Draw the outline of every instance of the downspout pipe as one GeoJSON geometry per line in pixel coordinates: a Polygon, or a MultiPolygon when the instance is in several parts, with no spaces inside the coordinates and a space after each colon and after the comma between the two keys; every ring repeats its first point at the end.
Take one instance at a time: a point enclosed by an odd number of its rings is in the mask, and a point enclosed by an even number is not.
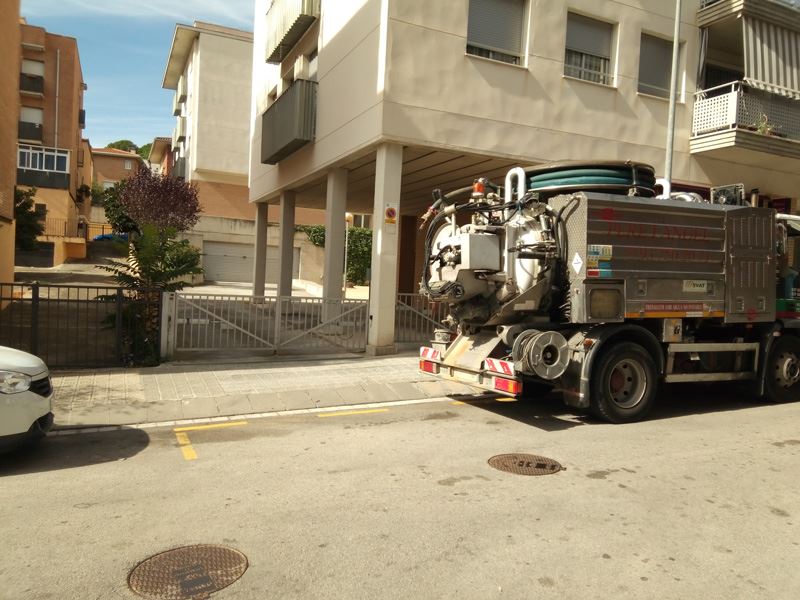
{"type": "Polygon", "coordinates": [[[56,69],[55,92],[55,117],[54,140],[54,145],[57,149],[59,146],[58,142],[59,128],[59,106],[60,84],[60,49],[57,49],[56,56],[56,69]]]}
{"type": "MultiPolygon", "coordinates": [[[[676,0],[672,58],[670,92],[665,161],[664,179],[671,183],[675,127],[675,119],[677,96],[680,41],[680,29],[682,9],[682,0],[676,0]]],[[[670,193],[665,190],[666,194],[670,193]]]]}

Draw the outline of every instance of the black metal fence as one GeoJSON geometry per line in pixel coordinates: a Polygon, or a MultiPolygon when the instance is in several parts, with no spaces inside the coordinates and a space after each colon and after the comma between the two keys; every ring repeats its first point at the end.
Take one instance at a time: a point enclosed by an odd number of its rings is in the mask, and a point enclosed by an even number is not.
{"type": "Polygon", "coordinates": [[[117,287],[22,284],[0,284],[0,345],[16,348],[39,356],[51,367],[100,367],[157,364],[159,360],[161,305],[161,293],[157,291],[132,291],[117,287]]]}

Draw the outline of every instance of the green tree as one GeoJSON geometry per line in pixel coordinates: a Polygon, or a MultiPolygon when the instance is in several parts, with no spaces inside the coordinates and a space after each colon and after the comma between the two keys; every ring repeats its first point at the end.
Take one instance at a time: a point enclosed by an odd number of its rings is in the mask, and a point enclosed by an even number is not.
{"type": "Polygon", "coordinates": [[[138,150],[138,146],[130,140],[125,139],[119,140],[107,144],[106,148],[112,148],[126,151],[137,152],[138,150]]]}
{"type": "Polygon", "coordinates": [[[15,188],[14,198],[15,202],[14,207],[14,216],[16,223],[15,230],[16,247],[22,250],[35,250],[37,246],[36,238],[44,232],[44,226],[39,219],[35,212],[34,203],[34,199],[36,195],[36,188],[25,190],[19,188],[15,188]]]}
{"type": "Polygon", "coordinates": [[[147,161],[149,156],[150,150],[152,146],[152,143],[148,143],[138,148],[137,152],[143,160],[147,161]]]}
{"type": "Polygon", "coordinates": [[[106,189],[101,192],[102,201],[106,216],[114,231],[118,233],[133,233],[139,231],[139,226],[134,220],[130,218],[123,207],[120,199],[126,184],[126,179],[125,180],[115,183],[113,187],[106,189]]]}
{"type": "MultiPolygon", "coordinates": [[[[348,282],[360,285],[366,283],[367,271],[371,265],[372,229],[357,227],[350,227],[347,236],[347,267],[346,278],[348,282]]],[[[312,244],[318,247],[325,247],[325,227],[320,225],[297,226],[297,230],[304,232],[312,244]]]]}

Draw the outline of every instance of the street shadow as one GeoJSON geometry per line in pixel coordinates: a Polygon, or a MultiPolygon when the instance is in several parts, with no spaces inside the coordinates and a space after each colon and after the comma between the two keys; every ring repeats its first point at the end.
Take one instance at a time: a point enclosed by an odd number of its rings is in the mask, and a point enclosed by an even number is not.
{"type": "Polygon", "coordinates": [[[548,432],[561,431],[585,424],[578,415],[569,414],[571,409],[564,404],[559,393],[551,392],[545,396],[537,397],[527,397],[516,400],[499,397],[476,397],[450,396],[454,399],[504,418],[514,420],[520,423],[548,432]]]}
{"type": "Polygon", "coordinates": [[[88,466],[130,459],[146,448],[150,442],[150,436],[142,429],[124,428],[114,430],[90,433],[80,433],[55,435],[51,434],[35,445],[21,447],[4,454],[0,454],[0,477],[54,471],[88,466]]]}
{"type": "Polygon", "coordinates": [[[656,403],[648,417],[648,421],[695,415],[752,409],[768,405],[767,401],[761,402],[757,401],[747,389],[746,385],[723,382],[721,383],[683,383],[663,385],[659,391],[656,403]]]}

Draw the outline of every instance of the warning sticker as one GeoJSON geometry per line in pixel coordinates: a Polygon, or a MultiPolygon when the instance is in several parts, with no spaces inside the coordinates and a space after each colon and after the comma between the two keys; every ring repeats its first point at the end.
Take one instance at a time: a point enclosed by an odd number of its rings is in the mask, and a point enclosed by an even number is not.
{"type": "Polygon", "coordinates": [[[683,280],[683,284],[682,288],[683,292],[696,293],[704,293],[708,292],[708,280],[683,280]]]}
{"type": "Polygon", "coordinates": [[[587,252],[589,258],[594,257],[610,259],[613,255],[613,245],[599,245],[591,244],[587,246],[587,252]]]}
{"type": "Polygon", "coordinates": [[[578,253],[576,252],[571,263],[573,270],[575,271],[576,275],[580,273],[583,265],[583,261],[578,253]]]}
{"type": "Polygon", "coordinates": [[[645,311],[650,312],[696,312],[702,314],[704,310],[704,306],[703,303],[645,303],[645,311]]]}
{"type": "Polygon", "coordinates": [[[385,224],[396,224],[397,216],[397,211],[395,207],[390,206],[385,209],[385,221],[384,219],[385,224]]]}

